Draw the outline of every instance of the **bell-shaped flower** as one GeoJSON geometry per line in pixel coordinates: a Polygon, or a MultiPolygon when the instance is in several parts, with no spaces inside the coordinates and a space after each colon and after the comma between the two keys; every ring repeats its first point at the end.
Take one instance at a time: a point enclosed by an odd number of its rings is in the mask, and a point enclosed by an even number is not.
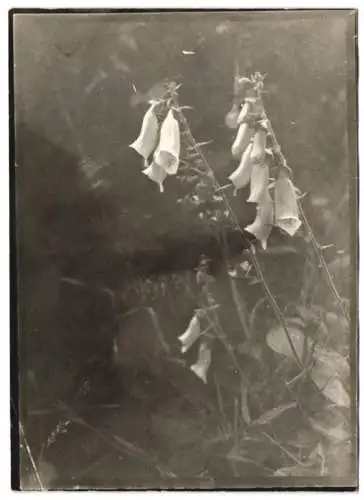
{"type": "Polygon", "coordinates": [[[255,219],[253,223],[245,227],[245,230],[255,236],[261,243],[263,249],[267,249],[267,241],[271,232],[273,224],[273,202],[271,197],[267,188],[261,198],[257,207],[257,214],[255,219]]]}
{"type": "Polygon", "coordinates": [[[259,203],[260,199],[264,196],[266,191],[268,187],[269,179],[269,169],[267,164],[257,164],[252,162],[250,184],[250,195],[247,201],[254,203],[259,203]]]}
{"type": "Polygon", "coordinates": [[[142,171],[142,173],[149,177],[152,181],[159,185],[160,192],[164,192],[164,190],[163,183],[167,176],[167,171],[166,173],[165,169],[160,166],[154,161],[147,167],[147,168],[142,171]]]}
{"type": "Polygon", "coordinates": [[[184,353],[188,351],[193,344],[202,334],[200,322],[198,315],[199,314],[195,314],[192,318],[187,328],[184,333],[180,336],[178,338],[181,343],[181,352],[184,353]]]}
{"type": "Polygon", "coordinates": [[[267,133],[265,129],[263,128],[259,128],[255,133],[254,135],[252,152],[251,154],[251,158],[254,163],[260,163],[264,159],[265,153],[267,133]]]}
{"type": "Polygon", "coordinates": [[[240,125],[245,121],[249,114],[252,110],[253,103],[248,99],[246,99],[242,107],[237,120],[237,125],[240,125]]]}
{"type": "Polygon", "coordinates": [[[211,350],[210,343],[206,342],[201,342],[199,350],[198,358],[196,363],[190,366],[191,371],[195,373],[195,375],[199,377],[206,385],[207,381],[207,373],[211,363],[211,350]]]}
{"type": "Polygon", "coordinates": [[[251,177],[252,165],[250,158],[252,148],[252,144],[249,144],[242,156],[240,163],[238,167],[228,178],[233,183],[234,187],[234,195],[236,195],[238,189],[241,189],[249,183],[251,177]]]}
{"type": "Polygon", "coordinates": [[[230,111],[226,114],[225,119],[225,125],[230,129],[236,129],[238,126],[238,122],[239,112],[240,114],[239,106],[235,103],[234,103],[230,111]]]}
{"type": "Polygon", "coordinates": [[[155,112],[155,110],[159,103],[153,103],[149,108],[145,115],[143,119],[142,125],[140,133],[138,137],[130,146],[132,148],[139,154],[143,157],[146,162],[149,157],[156,147],[157,146],[159,125],[155,112]]]}
{"type": "Polygon", "coordinates": [[[170,109],[161,126],[159,143],[154,153],[154,161],[170,175],[175,175],[177,172],[179,164],[180,150],[180,130],[178,121],[174,118],[172,109],[170,109]]]}
{"type": "Polygon", "coordinates": [[[299,218],[299,213],[297,201],[297,195],[296,190],[292,182],[284,171],[281,171],[276,180],[274,186],[274,197],[275,219],[275,225],[286,232],[291,236],[294,235],[301,225],[301,221],[299,218]]]}
{"type": "Polygon", "coordinates": [[[238,132],[235,139],[231,149],[232,155],[236,158],[240,158],[246,149],[250,142],[253,136],[254,130],[246,123],[242,123],[239,127],[238,132]]]}

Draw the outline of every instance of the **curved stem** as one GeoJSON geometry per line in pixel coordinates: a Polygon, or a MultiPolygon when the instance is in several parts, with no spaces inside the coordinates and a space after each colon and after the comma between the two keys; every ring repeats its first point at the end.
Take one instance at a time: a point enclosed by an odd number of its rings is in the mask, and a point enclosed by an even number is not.
{"type": "MultiPolygon", "coordinates": [[[[228,199],[224,191],[221,191],[221,187],[216,178],[213,170],[210,166],[198,143],[195,140],[193,136],[188,123],[183,113],[180,109],[177,97],[174,93],[171,99],[180,119],[181,123],[185,129],[185,134],[192,147],[199,155],[203,165],[211,180],[215,188],[220,190],[220,192],[231,220],[235,228],[239,231],[244,242],[247,244],[246,238],[235,213],[232,208],[228,199]]],[[[262,285],[265,294],[279,323],[284,331],[298,366],[301,368],[301,363],[291,338],[287,324],[283,314],[280,309],[270,289],[263,272],[252,245],[247,246],[247,247],[255,269],[259,277],[259,280],[262,285]]]]}
{"type": "MultiPolygon", "coordinates": [[[[310,241],[321,268],[323,269],[327,283],[332,294],[340,308],[342,313],[349,322],[349,314],[338,291],[325,259],[322,249],[316,238],[312,228],[305,214],[300,200],[297,201],[299,212],[307,232],[310,237],[310,241]]],[[[275,153],[279,158],[282,167],[292,174],[292,170],[288,166],[286,159],[282,152],[271,123],[267,116],[265,109],[263,105],[263,116],[267,124],[268,132],[271,137],[275,153]]],[[[260,97],[263,104],[263,101],[261,95],[260,97]]]]}

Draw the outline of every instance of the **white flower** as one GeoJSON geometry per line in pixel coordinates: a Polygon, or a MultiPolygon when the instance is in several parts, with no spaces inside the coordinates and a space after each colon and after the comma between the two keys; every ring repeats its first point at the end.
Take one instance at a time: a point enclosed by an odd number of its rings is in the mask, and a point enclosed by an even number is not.
{"type": "Polygon", "coordinates": [[[163,182],[167,176],[165,169],[164,169],[153,161],[147,168],[142,171],[142,173],[149,177],[150,179],[159,185],[160,192],[164,192],[163,182]]]}
{"type": "Polygon", "coordinates": [[[202,333],[199,319],[196,313],[191,320],[187,328],[184,333],[180,336],[178,338],[182,345],[181,348],[181,353],[185,353],[201,335],[202,333]]]}
{"type": "Polygon", "coordinates": [[[251,154],[251,158],[254,163],[260,163],[264,158],[265,154],[266,142],[267,134],[265,129],[263,128],[259,128],[255,133],[254,135],[252,152],[251,154]]]}
{"type": "Polygon", "coordinates": [[[255,219],[253,223],[245,227],[246,231],[254,235],[261,243],[263,249],[267,249],[267,241],[271,232],[273,224],[273,202],[267,188],[261,198],[257,208],[257,214],[255,219]]]}
{"type": "Polygon", "coordinates": [[[191,371],[195,373],[195,375],[199,377],[206,385],[207,381],[207,373],[211,363],[211,349],[209,344],[205,342],[201,342],[200,346],[199,351],[198,359],[196,363],[190,366],[191,371]]]}
{"type": "Polygon", "coordinates": [[[145,162],[154,150],[157,144],[158,138],[158,131],[159,127],[157,118],[155,114],[155,109],[158,103],[153,103],[148,110],[144,116],[140,133],[138,137],[130,146],[144,158],[145,162]]]}
{"type": "Polygon", "coordinates": [[[154,158],[155,162],[161,167],[170,175],[175,175],[177,172],[179,164],[180,148],[180,133],[178,121],[174,118],[172,109],[169,111],[161,126],[159,143],[156,150],[155,149],[154,158]]]}
{"type": "Polygon", "coordinates": [[[236,129],[238,125],[239,109],[238,105],[234,103],[230,111],[226,114],[225,119],[225,124],[228,128],[232,129],[236,129]]]}
{"type": "Polygon", "coordinates": [[[252,151],[252,143],[247,148],[242,156],[240,163],[238,167],[228,178],[233,184],[235,188],[234,195],[236,195],[238,189],[241,189],[249,183],[251,176],[252,167],[252,163],[250,159],[251,149],[252,151]]]}
{"type": "Polygon", "coordinates": [[[238,132],[231,149],[233,157],[240,158],[246,149],[250,142],[253,136],[254,130],[249,127],[247,123],[242,123],[239,127],[238,132]]]}
{"type": "Polygon", "coordinates": [[[247,201],[250,202],[258,203],[265,194],[268,187],[269,177],[269,167],[265,164],[262,165],[254,163],[251,168],[250,187],[250,195],[247,201]]]}
{"type": "Polygon", "coordinates": [[[275,225],[286,232],[291,236],[294,235],[301,225],[301,222],[299,218],[299,214],[297,202],[297,196],[295,187],[284,171],[281,171],[279,174],[274,186],[275,225]]]}
{"type": "Polygon", "coordinates": [[[240,125],[243,123],[251,111],[252,109],[252,102],[249,100],[245,100],[245,101],[242,107],[237,120],[237,124],[240,125]]]}

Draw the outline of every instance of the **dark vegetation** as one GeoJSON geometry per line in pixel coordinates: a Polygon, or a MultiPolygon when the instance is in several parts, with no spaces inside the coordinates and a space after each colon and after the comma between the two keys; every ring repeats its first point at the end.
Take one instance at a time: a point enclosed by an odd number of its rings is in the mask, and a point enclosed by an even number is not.
{"type": "MultiPolygon", "coordinates": [[[[196,269],[202,254],[209,256],[221,308],[221,323],[232,345],[243,345],[241,327],[227,276],[219,228],[202,221],[195,212],[177,203],[191,188],[171,177],[162,196],[141,170],[141,159],[128,145],[136,138],[147,103],[131,106],[132,84],[142,93],[166,78],[181,83],[179,102],[194,108],[185,112],[196,141],[214,140],[204,152],[221,185],[235,167],[230,155],[231,135],[223,120],[231,106],[238,31],[240,74],[267,73],[265,105],[298,187],[307,194],[301,201],[320,243],[331,246],[324,252],[342,298],[353,301],[354,222],[355,184],[352,95],[354,78],[350,14],[343,13],[254,13],[229,16],[193,14],[93,15],[16,15],[14,26],[16,233],[19,339],[20,421],[45,487],[133,487],[190,486],[232,485],[229,478],[270,476],[293,462],[271,442],[254,436],[244,441],[249,460],[232,458],[239,444],[230,440],[239,389],[236,370],[223,346],[214,351],[210,382],[206,386],[187,369],[197,355],[195,347],[182,361],[176,337],[184,331],[197,305],[196,269]]],[[[285,390],[280,358],[263,345],[266,332],[275,319],[265,303],[256,313],[255,342],[260,348],[258,360],[240,349],[239,359],[248,378],[253,379],[248,404],[252,421],[270,409],[296,399],[285,390]]],[[[288,238],[277,231],[271,235],[268,252],[257,255],[269,285],[282,310],[299,301],[306,284],[307,251],[301,237],[288,238]],[[294,249],[283,253],[273,248],[294,249]]],[[[301,431],[300,463],[313,440],[300,412],[274,421],[274,442],[282,442],[301,431]]],[[[246,310],[251,312],[263,296],[261,287],[241,281],[237,286],[246,310]]],[[[250,223],[255,215],[244,190],[231,203],[242,227],[250,223]]],[[[317,270],[316,307],[338,314],[324,280],[317,270]]],[[[20,459],[23,487],[40,487],[24,447],[20,459]]],[[[229,259],[237,258],[250,245],[231,229],[227,229],[229,259]]],[[[320,408],[321,398],[303,387],[300,401],[309,401],[308,408],[320,408]]],[[[345,478],[355,474],[349,457],[341,471],[345,478]]],[[[338,350],[344,340],[332,330],[331,340],[338,350]]],[[[329,470],[329,481],[339,468],[335,462],[329,470]]],[[[349,350],[349,335],[345,335],[345,350],[349,350]]],[[[354,456],[352,441],[346,456],[354,456]]],[[[349,410],[345,421],[352,422],[349,410]]]]}

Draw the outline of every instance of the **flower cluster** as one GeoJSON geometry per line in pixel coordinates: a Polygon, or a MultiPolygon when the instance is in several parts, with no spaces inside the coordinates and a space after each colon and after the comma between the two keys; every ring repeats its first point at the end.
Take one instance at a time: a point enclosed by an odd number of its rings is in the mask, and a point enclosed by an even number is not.
{"type": "Polygon", "coordinates": [[[250,194],[247,201],[258,205],[255,221],[244,229],[257,238],[265,250],[273,226],[276,226],[293,236],[300,226],[297,202],[297,191],[288,176],[287,172],[283,169],[278,168],[277,178],[270,182],[270,170],[277,166],[276,147],[272,138],[260,93],[262,86],[261,75],[253,75],[251,79],[241,78],[238,82],[238,94],[231,109],[225,118],[225,123],[228,127],[237,131],[231,150],[232,156],[240,161],[238,166],[228,178],[234,186],[234,193],[235,197],[238,190],[250,184],[250,194]]]}
{"type": "Polygon", "coordinates": [[[184,354],[200,339],[200,345],[196,362],[190,366],[190,370],[206,384],[208,371],[210,367],[212,359],[212,347],[214,339],[216,336],[216,325],[214,319],[214,314],[219,306],[214,296],[213,287],[215,280],[208,270],[210,260],[202,255],[196,277],[196,282],[199,288],[199,294],[198,301],[200,307],[194,311],[193,316],[184,332],[178,338],[181,345],[181,353],[184,354]]]}
{"type": "Polygon", "coordinates": [[[168,175],[176,175],[178,169],[180,156],[180,132],[178,120],[175,119],[172,108],[168,110],[161,124],[158,119],[159,115],[166,105],[163,101],[153,101],[143,119],[141,130],[139,136],[130,146],[132,148],[144,158],[144,167],[143,173],[159,186],[160,192],[164,191],[163,183],[168,175]]]}

